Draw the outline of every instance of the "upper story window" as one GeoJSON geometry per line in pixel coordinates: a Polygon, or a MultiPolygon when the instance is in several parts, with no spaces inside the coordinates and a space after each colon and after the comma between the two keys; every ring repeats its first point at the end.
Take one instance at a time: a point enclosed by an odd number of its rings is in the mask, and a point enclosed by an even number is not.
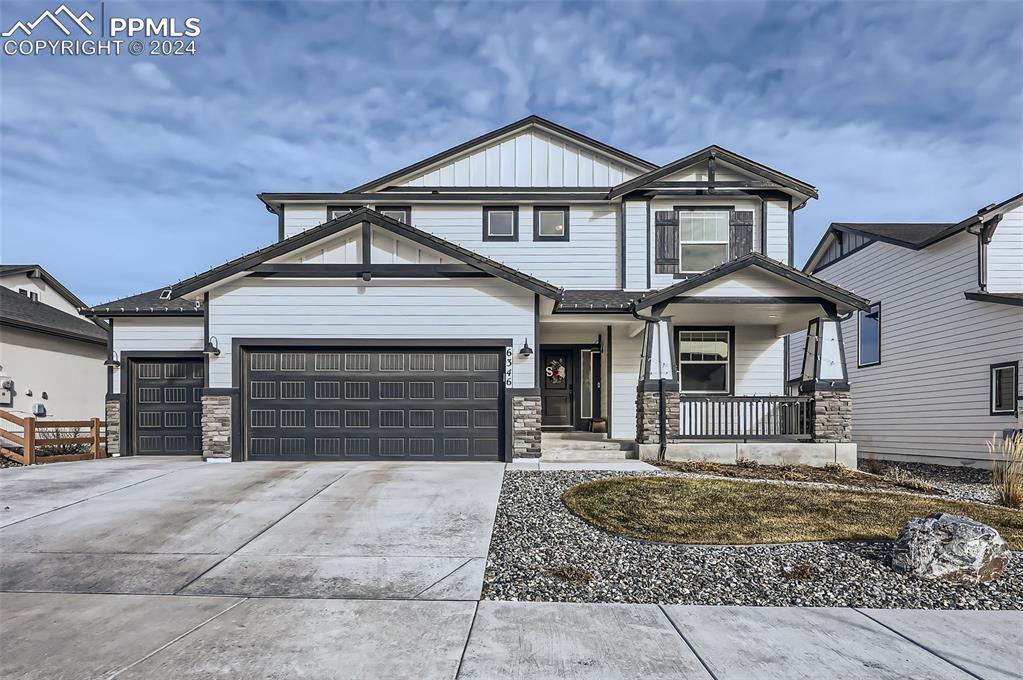
{"type": "Polygon", "coordinates": [[[570,211],[569,207],[534,206],[534,241],[569,241],[569,225],[570,211]]]}
{"type": "Polygon", "coordinates": [[[680,273],[686,274],[702,272],[729,261],[729,210],[682,209],[678,211],[680,246],[680,273]]]}
{"type": "Polygon", "coordinates": [[[38,292],[30,291],[25,289],[19,288],[17,292],[24,296],[25,296],[34,301],[39,301],[39,296],[38,292]]]}
{"type": "Polygon", "coordinates": [[[1010,415],[1015,416],[1018,412],[1018,362],[1005,362],[1007,363],[994,364],[990,366],[991,401],[990,408],[991,415],[1010,415]]]}
{"type": "Polygon", "coordinates": [[[484,206],[483,211],[483,241],[518,241],[518,206],[484,206]]]}
{"type": "Polygon", "coordinates": [[[874,303],[868,311],[858,311],[858,368],[881,364],[881,303],[874,303]]]}
{"type": "Polygon", "coordinates": [[[328,208],[328,221],[333,220],[353,212],[358,206],[332,206],[328,208]]]}
{"type": "Polygon", "coordinates": [[[683,328],[678,331],[679,370],[680,390],[684,393],[731,394],[732,355],[733,333],[732,328],[683,328]]]}
{"type": "Polygon", "coordinates": [[[386,217],[407,224],[411,224],[411,206],[377,206],[377,211],[386,217]]]}

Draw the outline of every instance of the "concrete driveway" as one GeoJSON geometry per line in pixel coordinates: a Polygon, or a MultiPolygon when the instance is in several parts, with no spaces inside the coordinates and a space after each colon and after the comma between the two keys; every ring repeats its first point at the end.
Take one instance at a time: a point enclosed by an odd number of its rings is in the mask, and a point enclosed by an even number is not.
{"type": "Polygon", "coordinates": [[[3,470],[0,480],[0,678],[76,679],[109,678],[502,678],[611,680],[617,678],[772,679],[961,678],[1020,679],[1023,619],[1019,612],[919,612],[478,601],[504,466],[490,463],[285,463],[205,464],[196,460],[131,458],[3,470]]]}

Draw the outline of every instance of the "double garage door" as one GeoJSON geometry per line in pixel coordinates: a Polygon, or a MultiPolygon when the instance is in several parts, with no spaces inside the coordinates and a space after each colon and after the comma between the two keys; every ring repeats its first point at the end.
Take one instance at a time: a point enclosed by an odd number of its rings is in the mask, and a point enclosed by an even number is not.
{"type": "Polygon", "coordinates": [[[242,358],[242,387],[245,448],[249,459],[500,459],[503,448],[502,380],[504,373],[503,352],[495,349],[395,348],[380,349],[348,348],[300,349],[259,347],[246,350],[242,358]]]}

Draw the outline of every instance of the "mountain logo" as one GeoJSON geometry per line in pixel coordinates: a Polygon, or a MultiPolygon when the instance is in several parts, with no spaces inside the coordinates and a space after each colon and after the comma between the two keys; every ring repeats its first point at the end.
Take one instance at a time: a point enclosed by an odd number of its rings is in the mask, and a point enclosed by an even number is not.
{"type": "Polygon", "coordinates": [[[0,34],[4,37],[9,37],[19,30],[26,36],[31,36],[32,32],[45,20],[49,20],[62,32],[67,36],[73,34],[57,16],[62,14],[66,20],[71,22],[88,35],[92,36],[92,30],[83,22],[87,21],[91,22],[96,19],[88,10],[78,16],[64,4],[62,4],[52,12],[48,9],[43,11],[34,21],[26,23],[22,21],[16,22],[10,29],[0,34]]]}

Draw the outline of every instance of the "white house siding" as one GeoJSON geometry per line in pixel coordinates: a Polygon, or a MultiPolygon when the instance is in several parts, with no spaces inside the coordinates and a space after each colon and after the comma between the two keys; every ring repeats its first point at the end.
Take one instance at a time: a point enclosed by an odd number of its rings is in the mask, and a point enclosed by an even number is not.
{"type": "MultiPolygon", "coordinates": [[[[290,339],[418,339],[511,338],[518,348],[525,339],[534,348],[534,294],[507,282],[496,279],[448,280],[375,280],[368,283],[344,280],[300,281],[249,280],[227,285],[210,295],[210,333],[218,338],[221,354],[210,361],[210,383],[212,387],[231,387],[233,338],[280,338],[285,346],[290,339]]],[[[523,359],[515,353],[512,373],[514,388],[533,388],[535,382],[533,358],[523,359]]]]}
{"type": "Polygon", "coordinates": [[[1023,359],[1023,311],[1019,307],[966,300],[963,291],[976,289],[976,237],[963,233],[917,252],[880,242],[820,271],[818,276],[881,304],[881,365],[857,369],[857,321],[855,316],[842,324],[853,403],[853,438],[859,445],[860,455],[908,459],[961,460],[983,464],[987,460],[986,442],[994,433],[1017,423],[1013,416],[990,416],[989,364],[1023,359]]]}
{"type": "Polygon", "coordinates": [[[20,416],[32,416],[32,404],[44,403],[49,418],[65,420],[78,420],[104,417],[104,396],[106,388],[106,375],[105,371],[106,347],[4,326],[0,331],[0,364],[3,374],[14,380],[15,392],[12,406],[3,408],[20,416]]]}
{"type": "Polygon", "coordinates": [[[736,395],[784,395],[784,338],[777,337],[775,326],[747,325],[735,327],[735,373],[734,382],[736,395]]]}
{"type": "Polygon", "coordinates": [[[650,204],[651,217],[649,231],[651,242],[651,247],[649,253],[649,263],[651,274],[651,282],[654,289],[661,288],[679,282],[672,274],[658,274],[654,263],[656,253],[655,242],[655,220],[653,216],[659,211],[671,211],[676,206],[731,206],[738,210],[752,210],[754,215],[753,248],[756,252],[760,250],[762,216],[761,211],[761,201],[757,199],[744,199],[731,196],[710,197],[695,199],[690,197],[668,198],[654,199],[650,204]]]}
{"type": "Polygon", "coordinates": [[[771,273],[753,268],[746,268],[730,275],[710,282],[686,292],[686,296],[717,297],[778,297],[806,295],[806,288],[801,285],[771,273]]]}
{"type": "Polygon", "coordinates": [[[1004,214],[987,249],[988,267],[988,284],[987,288],[989,292],[1023,292],[1023,205],[1004,214]]]}
{"type": "Polygon", "coordinates": [[[610,187],[636,176],[639,171],[608,156],[583,147],[554,135],[534,129],[510,136],[452,159],[402,182],[406,186],[534,187],[610,187]]]}
{"type": "MultiPolygon", "coordinates": [[[[113,322],[113,348],[119,358],[124,352],[200,351],[204,348],[203,321],[201,317],[170,318],[166,317],[148,317],[144,318],[116,318],[113,322]]],[[[120,369],[114,369],[114,390],[119,392],[120,378],[120,369]]]]}
{"type": "MultiPolygon", "coordinates": [[[[802,367],[806,338],[806,331],[800,331],[789,336],[789,349],[787,361],[787,378],[790,379],[800,378],[802,374],[802,367]]],[[[843,342],[848,353],[849,338],[843,337],[843,342]]]]}
{"type": "Polygon", "coordinates": [[[647,290],[647,279],[648,227],[648,203],[644,201],[631,201],[624,204],[625,218],[626,265],[625,290],[647,290]]]}
{"type": "Polygon", "coordinates": [[[561,287],[574,288],[610,289],[617,286],[619,264],[618,260],[617,207],[608,205],[573,205],[570,211],[570,241],[563,242],[551,241],[533,242],[533,205],[519,205],[519,241],[483,241],[482,207],[478,205],[413,205],[411,222],[418,228],[561,287]]]}
{"type": "Polygon", "coordinates": [[[634,331],[631,325],[612,326],[612,339],[610,368],[612,408],[611,419],[611,436],[615,439],[636,439],[636,402],[639,379],[641,374],[644,333],[640,333],[633,337],[629,335],[634,331]]]}
{"type": "Polygon", "coordinates": [[[55,289],[51,287],[42,278],[30,278],[27,273],[23,273],[4,277],[0,277],[0,285],[15,291],[22,289],[39,294],[39,302],[76,316],[79,314],[78,308],[55,289]]]}
{"type": "Polygon", "coordinates": [[[790,264],[788,253],[788,240],[789,236],[788,229],[788,220],[789,214],[787,201],[772,200],[765,201],[766,207],[766,220],[767,242],[766,255],[780,262],[790,264]]]}
{"type": "Polygon", "coordinates": [[[284,205],[284,236],[289,237],[326,222],[327,205],[300,205],[284,205]]]}

